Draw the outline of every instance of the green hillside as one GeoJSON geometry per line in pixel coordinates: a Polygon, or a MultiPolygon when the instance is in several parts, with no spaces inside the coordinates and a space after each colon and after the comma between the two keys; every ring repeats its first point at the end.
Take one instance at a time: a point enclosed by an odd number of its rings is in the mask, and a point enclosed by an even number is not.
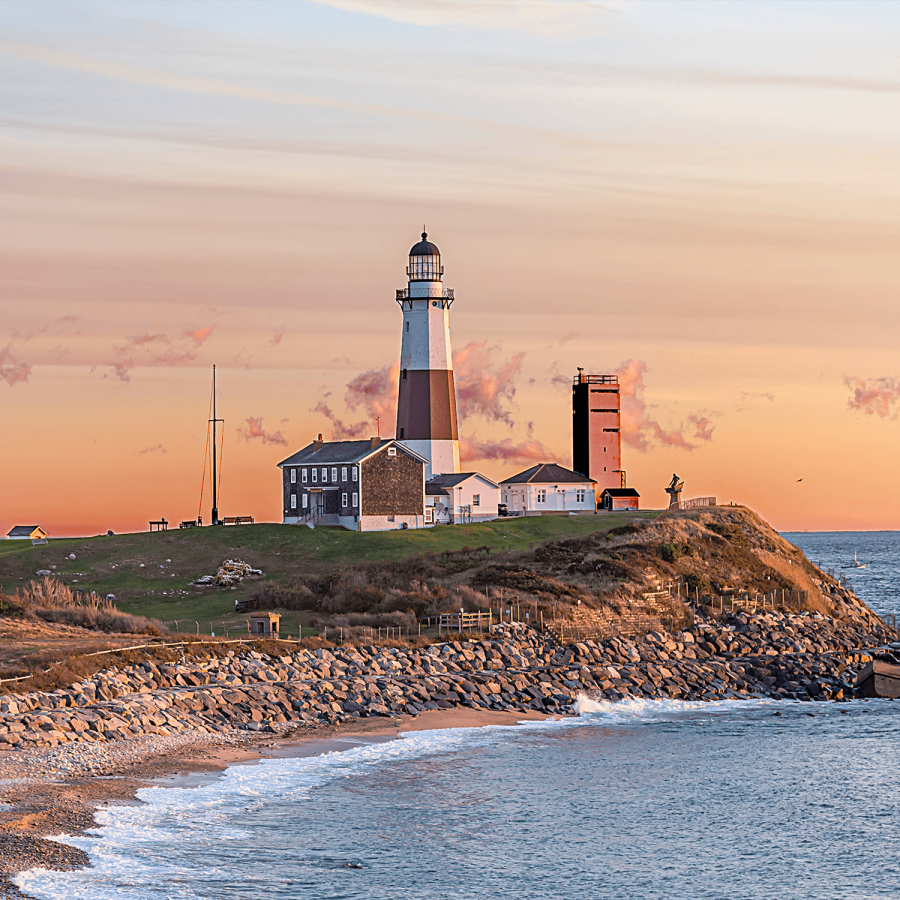
{"type": "MultiPolygon", "coordinates": [[[[71,586],[116,595],[118,607],[124,611],[168,621],[178,620],[180,629],[195,631],[195,620],[206,633],[220,621],[234,618],[234,600],[254,595],[261,581],[282,581],[298,575],[323,575],[362,561],[392,561],[430,552],[437,553],[471,547],[526,549],[547,540],[580,535],[616,527],[635,518],[654,518],[658,511],[575,516],[513,517],[475,525],[444,526],[420,530],[356,533],[330,527],[316,528],[271,524],[178,530],[159,533],[138,533],[80,539],[54,539],[46,546],[32,547],[28,541],[0,541],[0,590],[10,594],[36,576],[37,569],[48,569],[71,586]],[[213,574],[225,559],[242,559],[265,573],[263,578],[229,589],[195,587],[193,583],[200,575],[213,574]]],[[[295,632],[302,616],[291,612],[282,625],[295,632]]]]}

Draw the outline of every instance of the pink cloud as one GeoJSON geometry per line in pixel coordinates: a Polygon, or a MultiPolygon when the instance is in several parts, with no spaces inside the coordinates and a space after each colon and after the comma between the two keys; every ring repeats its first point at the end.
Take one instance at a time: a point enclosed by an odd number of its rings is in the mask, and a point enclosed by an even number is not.
{"type": "Polygon", "coordinates": [[[322,399],[311,411],[322,415],[330,421],[332,426],[331,433],[332,440],[353,440],[371,436],[372,429],[367,419],[356,423],[346,424],[338,417],[326,402],[322,399]]]}
{"type": "Polygon", "coordinates": [[[214,326],[200,328],[194,331],[186,331],[180,336],[173,339],[163,333],[150,333],[135,335],[127,339],[125,344],[113,349],[116,357],[112,365],[115,376],[126,382],[130,381],[130,371],[138,364],[153,366],[164,365],[177,365],[196,359],[199,349],[212,333],[214,326]],[[139,354],[141,358],[136,361],[135,354],[139,354]]]}
{"type": "Polygon", "coordinates": [[[880,417],[897,416],[900,409],[894,409],[895,405],[900,403],[900,379],[888,377],[865,379],[853,376],[844,377],[844,384],[850,389],[851,395],[848,399],[849,409],[861,411],[868,415],[876,415],[880,417]]]}
{"type": "Polygon", "coordinates": [[[540,462],[558,462],[558,457],[539,440],[531,440],[515,443],[511,439],[495,440],[485,440],[474,438],[461,437],[459,442],[461,459],[468,460],[526,460],[540,462]]]}
{"type": "Polygon", "coordinates": [[[361,373],[347,384],[344,400],[347,408],[354,411],[362,407],[365,411],[370,421],[374,422],[377,416],[380,420],[382,433],[392,433],[396,422],[399,369],[399,361],[393,365],[361,373]]]}
{"type": "Polygon", "coordinates": [[[264,444],[278,444],[287,446],[288,442],[280,431],[272,433],[266,432],[263,426],[263,417],[248,417],[240,428],[237,429],[239,437],[247,441],[258,439],[264,444]]]}
{"type": "Polygon", "coordinates": [[[276,332],[270,340],[269,345],[276,346],[282,341],[284,334],[283,332],[276,332]]]}
{"type": "Polygon", "coordinates": [[[494,369],[494,358],[499,352],[499,348],[483,342],[472,342],[454,354],[454,365],[459,417],[464,419],[474,415],[481,415],[491,421],[502,422],[513,427],[512,411],[508,406],[513,402],[516,392],[516,382],[521,374],[522,361],[525,355],[521,352],[500,363],[494,369]]]}
{"type": "Polygon", "coordinates": [[[17,383],[24,383],[28,381],[29,375],[32,367],[26,363],[18,362],[11,351],[11,345],[7,345],[7,347],[0,351],[0,376],[10,387],[14,387],[17,383]]]}
{"type": "Polygon", "coordinates": [[[612,372],[619,377],[621,408],[621,432],[624,443],[640,451],[647,451],[656,446],[666,446],[690,451],[698,448],[696,441],[705,442],[712,440],[714,426],[706,416],[692,413],[680,427],[672,429],[665,428],[652,416],[644,395],[644,376],[648,370],[647,364],[641,360],[631,359],[612,372]]]}

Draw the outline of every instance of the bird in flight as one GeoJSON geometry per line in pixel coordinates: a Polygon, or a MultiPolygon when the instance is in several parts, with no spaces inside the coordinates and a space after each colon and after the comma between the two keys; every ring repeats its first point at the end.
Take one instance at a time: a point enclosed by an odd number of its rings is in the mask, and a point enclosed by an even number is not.
{"type": "Polygon", "coordinates": [[[801,479],[797,479],[797,483],[802,482],[803,480],[803,478],[799,478],[801,479]]]}

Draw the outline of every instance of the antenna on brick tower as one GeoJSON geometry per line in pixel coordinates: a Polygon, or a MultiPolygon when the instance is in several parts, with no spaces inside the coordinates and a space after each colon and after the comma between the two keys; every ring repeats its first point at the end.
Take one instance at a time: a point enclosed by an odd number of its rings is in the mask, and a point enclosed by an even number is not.
{"type": "Polygon", "coordinates": [[[376,423],[377,435],[380,441],[380,416],[376,416],[376,423]]]}

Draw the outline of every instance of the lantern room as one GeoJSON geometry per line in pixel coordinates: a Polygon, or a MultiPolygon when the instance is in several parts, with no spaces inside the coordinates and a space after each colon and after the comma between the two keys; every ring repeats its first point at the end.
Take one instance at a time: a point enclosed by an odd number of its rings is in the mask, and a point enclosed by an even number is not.
{"type": "Polygon", "coordinates": [[[441,264],[440,252],[437,246],[427,240],[427,233],[423,231],[421,236],[422,240],[412,247],[409,254],[409,266],[407,270],[408,280],[412,282],[423,281],[441,281],[443,272],[441,264]]]}

